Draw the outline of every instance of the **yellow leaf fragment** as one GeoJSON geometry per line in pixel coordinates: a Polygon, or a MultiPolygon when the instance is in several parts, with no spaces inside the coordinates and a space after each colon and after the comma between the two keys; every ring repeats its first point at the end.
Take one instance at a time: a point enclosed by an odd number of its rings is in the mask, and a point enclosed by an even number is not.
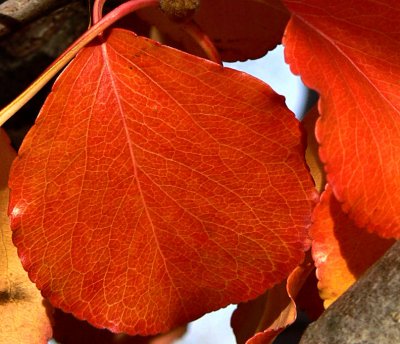
{"type": "Polygon", "coordinates": [[[12,241],[12,234],[7,214],[9,192],[7,184],[9,170],[12,162],[16,154],[9,144],[9,140],[5,132],[0,129],[0,246],[0,312],[1,316],[0,327],[0,344],[8,344],[12,343],[25,344],[47,343],[52,334],[51,324],[48,315],[48,308],[38,289],[29,279],[27,274],[23,268],[17,254],[17,250],[12,241]]]}

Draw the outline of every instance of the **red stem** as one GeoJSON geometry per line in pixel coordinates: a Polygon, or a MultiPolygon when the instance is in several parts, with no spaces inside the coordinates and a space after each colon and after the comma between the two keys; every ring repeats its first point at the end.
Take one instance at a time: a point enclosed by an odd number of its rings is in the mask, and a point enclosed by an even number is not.
{"type": "Polygon", "coordinates": [[[213,43],[210,39],[193,20],[191,20],[183,25],[183,29],[199,44],[210,60],[221,65],[222,65],[222,61],[220,56],[216,48],[213,43]]]}
{"type": "Polygon", "coordinates": [[[102,17],[102,12],[104,4],[106,0],[95,0],[93,5],[92,16],[93,25],[97,24],[101,19],[102,17]]]}

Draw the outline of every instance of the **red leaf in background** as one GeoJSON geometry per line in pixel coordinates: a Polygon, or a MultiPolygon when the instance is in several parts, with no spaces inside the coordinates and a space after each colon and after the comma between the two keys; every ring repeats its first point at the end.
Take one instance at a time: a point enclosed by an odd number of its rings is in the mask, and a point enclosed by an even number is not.
{"type": "Polygon", "coordinates": [[[16,155],[15,151],[11,147],[7,136],[4,131],[0,127],[0,155],[1,159],[0,170],[0,282],[0,344],[17,344],[21,343],[44,344],[48,342],[52,335],[51,323],[48,314],[51,308],[45,301],[36,287],[29,279],[28,274],[24,270],[17,254],[17,250],[12,241],[12,234],[7,215],[7,208],[9,197],[9,192],[7,184],[9,170],[12,162],[16,155]]]}
{"type": "Polygon", "coordinates": [[[314,265],[314,270],[310,273],[307,279],[295,299],[297,309],[301,311],[305,312],[308,318],[311,322],[317,320],[321,316],[324,311],[323,302],[319,295],[319,291],[317,287],[318,279],[317,281],[315,267],[314,265]]]}
{"type": "Polygon", "coordinates": [[[58,79],[33,128],[26,137],[12,170],[10,183],[12,190],[10,208],[15,241],[24,266],[43,293],[56,306],[98,326],[129,333],[151,334],[164,331],[231,303],[238,303],[255,297],[282,280],[302,261],[313,200],[315,196],[310,176],[304,164],[304,152],[298,122],[284,105],[283,99],[260,81],[247,75],[166,47],[123,30],[112,30],[105,43],[85,48],[58,79]]]}
{"type": "Polygon", "coordinates": [[[59,344],[86,344],[90,343],[99,344],[172,344],[186,333],[186,326],[177,328],[165,334],[144,337],[140,336],[131,336],[124,334],[119,334],[113,333],[105,329],[99,329],[92,326],[85,321],[79,320],[74,317],[70,314],[65,313],[58,309],[55,309],[53,331],[53,337],[59,344]]]}
{"type": "Polygon", "coordinates": [[[382,238],[373,233],[369,233],[355,226],[345,213],[342,212],[340,205],[334,196],[331,189],[328,184],[326,191],[322,194],[320,203],[315,207],[313,215],[313,224],[310,232],[313,239],[312,246],[313,257],[317,268],[317,276],[319,280],[318,286],[321,297],[324,301],[324,306],[327,307],[339,297],[343,293],[363,274],[365,270],[381,257],[394,242],[395,240],[382,238]]]}
{"type": "Polygon", "coordinates": [[[310,274],[315,270],[310,255],[308,255],[306,260],[292,271],[286,280],[275,286],[259,297],[246,303],[239,304],[232,316],[231,324],[238,344],[269,344],[288,326],[292,324],[297,318],[297,310],[295,300],[297,296],[310,274]]]}
{"type": "Polygon", "coordinates": [[[318,91],[321,95],[319,109],[322,116],[317,125],[317,138],[321,145],[320,156],[325,165],[328,180],[332,187],[336,196],[343,203],[343,208],[356,222],[359,227],[366,227],[384,237],[400,237],[400,193],[395,191],[400,189],[400,120],[399,116],[400,106],[400,32],[398,28],[400,20],[400,8],[398,0],[376,2],[371,0],[339,1],[304,0],[300,1],[284,0],[293,15],[285,34],[286,58],[293,72],[300,75],[308,86],[318,91]]]}
{"type": "MultiPolygon", "coordinates": [[[[214,43],[224,61],[233,61],[259,58],[280,44],[284,30],[289,19],[289,14],[280,0],[260,0],[256,1],[240,0],[201,0],[200,5],[193,19],[211,39],[214,43]]],[[[168,44],[170,40],[181,44],[185,50],[200,56],[204,54],[193,39],[184,32],[181,25],[171,20],[158,8],[146,8],[138,12],[140,17],[155,25],[167,39],[168,44]]]]}

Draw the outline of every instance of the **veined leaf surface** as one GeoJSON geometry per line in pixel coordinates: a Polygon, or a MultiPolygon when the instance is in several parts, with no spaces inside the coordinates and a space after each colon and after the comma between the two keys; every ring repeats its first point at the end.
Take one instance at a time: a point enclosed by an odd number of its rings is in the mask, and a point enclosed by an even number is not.
{"type": "Polygon", "coordinates": [[[241,302],[255,297],[282,280],[302,261],[314,195],[311,179],[304,163],[304,149],[298,122],[284,105],[283,99],[260,81],[244,74],[158,44],[127,31],[116,29],[106,35],[103,42],[83,49],[56,82],[33,128],[26,137],[12,170],[11,184],[12,193],[10,209],[15,242],[24,266],[43,293],[54,305],[98,326],[132,334],[151,334],[168,330],[228,304],[241,302]]]}
{"type": "Polygon", "coordinates": [[[338,1],[305,0],[301,1],[284,0],[293,15],[288,25],[284,39],[286,59],[290,64],[293,72],[300,75],[306,84],[321,93],[319,108],[322,118],[317,122],[316,137],[320,144],[320,156],[325,165],[328,180],[337,199],[343,203],[343,208],[360,227],[366,227],[384,237],[400,237],[400,183],[400,77],[400,32],[397,27],[400,20],[400,7],[397,0],[375,1],[370,0],[338,1]]]}

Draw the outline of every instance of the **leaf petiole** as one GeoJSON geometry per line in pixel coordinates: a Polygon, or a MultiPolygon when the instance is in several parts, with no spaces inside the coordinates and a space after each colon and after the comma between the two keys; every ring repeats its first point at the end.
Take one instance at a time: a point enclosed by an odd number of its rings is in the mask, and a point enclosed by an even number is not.
{"type": "Polygon", "coordinates": [[[183,29],[197,42],[206,54],[209,59],[214,62],[222,65],[222,61],[220,56],[216,48],[213,43],[210,39],[192,19],[183,25],[183,29]]]}
{"type": "Polygon", "coordinates": [[[95,24],[101,20],[102,16],[102,12],[104,4],[107,1],[105,0],[95,0],[94,2],[92,16],[93,24],[95,24]]]}
{"type": "MultiPolygon", "coordinates": [[[[80,50],[97,36],[111,25],[123,17],[141,8],[145,7],[154,6],[159,4],[159,0],[132,0],[126,2],[119,6],[102,18],[98,17],[102,14],[99,13],[95,15],[95,19],[100,19],[99,21],[97,22],[81,36],[61,55],[22,93],[8,105],[0,111],[0,127],[20,109],[54,77],[67,63],[73,59],[80,50]]],[[[99,10],[103,6],[98,6],[95,11],[99,10]]],[[[100,1],[100,3],[104,3],[104,1],[100,1]]]]}

